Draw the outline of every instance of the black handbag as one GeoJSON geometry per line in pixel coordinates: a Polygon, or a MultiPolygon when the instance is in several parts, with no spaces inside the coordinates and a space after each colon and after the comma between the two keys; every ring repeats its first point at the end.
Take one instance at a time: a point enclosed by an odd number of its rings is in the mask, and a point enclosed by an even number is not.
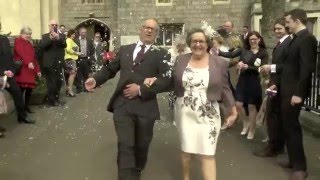
{"type": "Polygon", "coordinates": [[[21,70],[23,63],[23,62],[19,60],[15,60],[14,62],[15,74],[19,74],[21,70]]]}

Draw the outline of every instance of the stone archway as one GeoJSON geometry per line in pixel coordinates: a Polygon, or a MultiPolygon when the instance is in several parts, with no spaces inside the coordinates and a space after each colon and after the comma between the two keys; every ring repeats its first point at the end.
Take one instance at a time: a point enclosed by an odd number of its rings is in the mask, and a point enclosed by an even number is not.
{"type": "Polygon", "coordinates": [[[111,35],[111,31],[108,25],[104,22],[96,18],[89,18],[81,22],[77,25],[75,29],[77,30],[82,27],[86,27],[87,29],[87,36],[89,39],[93,39],[96,32],[100,32],[102,38],[102,42],[104,42],[104,40],[107,44],[107,50],[109,50],[111,44],[109,43],[113,43],[110,41],[111,35]]]}

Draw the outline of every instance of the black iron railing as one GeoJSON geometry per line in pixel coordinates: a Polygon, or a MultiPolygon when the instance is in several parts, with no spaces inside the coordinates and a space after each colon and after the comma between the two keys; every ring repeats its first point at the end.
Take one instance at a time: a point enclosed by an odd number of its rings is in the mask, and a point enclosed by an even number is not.
{"type": "Polygon", "coordinates": [[[305,109],[309,111],[314,111],[318,113],[320,113],[320,75],[319,68],[318,68],[320,64],[320,41],[318,45],[317,58],[317,62],[316,71],[313,75],[312,79],[312,83],[311,96],[306,99],[304,105],[305,109]]]}

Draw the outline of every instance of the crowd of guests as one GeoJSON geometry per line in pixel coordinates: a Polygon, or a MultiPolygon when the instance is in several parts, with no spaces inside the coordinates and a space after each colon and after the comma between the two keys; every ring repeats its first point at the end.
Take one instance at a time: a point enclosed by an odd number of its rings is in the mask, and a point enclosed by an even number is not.
{"type": "MultiPolygon", "coordinates": [[[[0,66],[2,72],[9,77],[10,86],[8,90],[12,92],[18,113],[18,121],[24,123],[36,123],[25,113],[31,111],[27,104],[29,96],[22,97],[22,92],[29,95],[35,85],[35,76],[45,76],[48,88],[48,105],[56,106],[65,104],[59,99],[63,78],[67,78],[66,96],[72,97],[83,91],[91,91],[116,75],[120,70],[120,79],[108,106],[108,110],[113,113],[115,128],[118,139],[118,180],[139,180],[146,165],[149,146],[152,139],[154,123],[160,116],[156,95],[162,92],[170,91],[170,105],[174,111],[174,121],[180,136],[183,180],[190,180],[190,163],[192,154],[198,156],[201,161],[204,180],[216,180],[216,162],[215,157],[220,131],[229,129],[242,113],[243,128],[240,134],[245,135],[248,140],[254,139],[258,112],[265,111],[263,116],[267,129],[269,139],[267,145],[253,154],[262,157],[272,157],[284,153],[286,147],[289,161],[285,166],[291,168],[290,180],[303,180],[308,176],[305,156],[303,147],[301,126],[298,119],[303,102],[310,92],[312,74],[315,70],[316,60],[317,40],[306,28],[307,16],[303,9],[294,9],[276,20],[274,26],[275,37],[279,40],[273,50],[272,56],[268,54],[263,37],[257,31],[249,31],[248,26],[243,26],[243,34],[239,36],[233,32],[233,23],[228,21],[215,32],[209,26],[192,30],[185,36],[181,35],[176,38],[174,46],[169,51],[154,46],[159,26],[155,19],[146,19],[140,28],[138,43],[122,46],[112,62],[93,73],[92,65],[96,63],[101,66],[102,53],[96,53],[98,49],[104,49],[99,45],[100,34],[96,33],[93,41],[86,38],[86,28],[79,28],[79,37],[76,37],[76,31],[68,30],[67,38],[56,30],[57,22],[53,20],[50,23],[50,32],[42,36],[38,59],[42,61],[37,62],[35,54],[29,41],[31,33],[31,28],[22,28],[20,37],[15,40],[13,59],[6,49],[2,50],[0,59],[6,59],[4,66],[0,66]],[[231,82],[229,68],[236,66],[238,78],[235,89],[231,82]],[[22,62],[22,69],[17,73],[12,60],[22,62]],[[21,46],[31,47],[26,56],[20,51],[26,51],[21,46]],[[267,95],[265,108],[261,108],[264,95],[267,95]],[[73,83],[76,87],[76,93],[73,92],[73,83]],[[66,70],[66,77],[63,77],[63,70],[66,70]],[[38,68],[41,63],[42,75],[38,68]],[[270,56],[272,64],[268,64],[270,56]]],[[[9,43],[2,36],[1,43],[9,43]]]]}
{"type": "MultiPolygon", "coordinates": [[[[109,63],[114,57],[113,52],[107,52],[106,44],[103,44],[100,32],[96,32],[92,41],[87,36],[87,31],[85,27],[81,27],[78,32],[74,29],[66,30],[64,25],[58,26],[57,21],[51,20],[49,24],[49,33],[43,34],[39,46],[35,49],[32,42],[32,29],[27,26],[23,26],[20,31],[20,35],[14,40],[13,54],[11,50],[9,41],[6,36],[1,36],[1,57],[0,66],[1,76],[8,76],[8,86],[6,88],[11,95],[13,99],[17,114],[17,119],[19,123],[35,124],[35,120],[29,115],[35,112],[30,108],[29,104],[33,89],[37,88],[37,78],[44,78],[46,83],[47,95],[45,102],[47,107],[56,106],[63,106],[66,102],[61,99],[60,94],[61,89],[65,80],[66,88],[66,96],[70,97],[74,97],[79,93],[86,91],[84,88],[84,81],[103,66],[109,63]]],[[[0,137],[4,137],[5,128],[0,127],[0,137]]]]}

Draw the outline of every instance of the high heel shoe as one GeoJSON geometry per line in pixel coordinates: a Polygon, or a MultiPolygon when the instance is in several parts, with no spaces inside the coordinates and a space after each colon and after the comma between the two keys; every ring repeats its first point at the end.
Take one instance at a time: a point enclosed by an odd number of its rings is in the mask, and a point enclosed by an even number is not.
{"type": "Polygon", "coordinates": [[[253,140],[254,139],[255,131],[252,131],[254,132],[249,131],[247,137],[248,140],[253,140]]]}
{"type": "Polygon", "coordinates": [[[72,91],[68,90],[66,92],[66,96],[71,97],[75,97],[76,96],[72,91]]]}
{"type": "Polygon", "coordinates": [[[243,128],[243,129],[240,134],[244,136],[245,135],[248,133],[249,128],[243,128]]]}
{"type": "Polygon", "coordinates": [[[5,134],[0,132],[0,138],[4,138],[5,136],[5,134]]]}

